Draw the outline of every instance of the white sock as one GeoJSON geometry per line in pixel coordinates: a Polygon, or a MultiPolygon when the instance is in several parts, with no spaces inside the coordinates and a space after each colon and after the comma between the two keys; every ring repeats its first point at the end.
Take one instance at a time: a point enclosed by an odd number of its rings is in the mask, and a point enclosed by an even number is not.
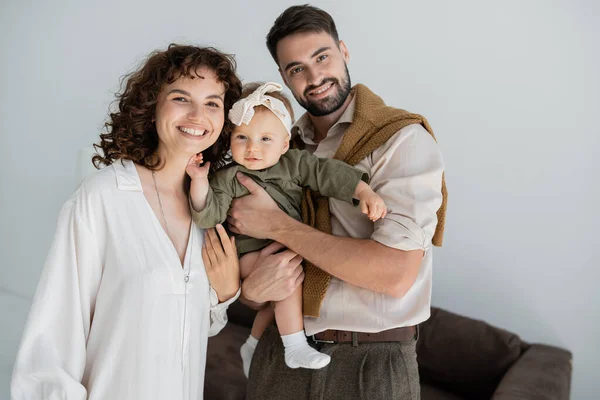
{"type": "Polygon", "coordinates": [[[281,336],[285,350],[285,362],[288,367],[293,368],[298,368],[319,369],[325,367],[331,360],[330,356],[319,352],[310,346],[307,341],[304,331],[300,331],[295,333],[281,336]]]}
{"type": "Polygon", "coordinates": [[[253,355],[257,346],[258,340],[251,335],[250,334],[245,343],[240,347],[240,353],[242,358],[244,375],[245,375],[247,379],[249,375],[249,371],[253,355]]]}

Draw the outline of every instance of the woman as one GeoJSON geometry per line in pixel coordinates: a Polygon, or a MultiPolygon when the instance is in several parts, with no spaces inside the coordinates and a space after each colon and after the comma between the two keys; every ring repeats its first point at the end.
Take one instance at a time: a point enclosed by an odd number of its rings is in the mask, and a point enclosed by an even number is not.
{"type": "Polygon", "coordinates": [[[235,73],[235,64],[231,58],[212,48],[172,45],[165,51],[153,53],[142,67],[128,77],[123,93],[119,95],[119,110],[111,115],[97,148],[103,151],[92,159],[97,167],[103,163],[107,167],[89,176],[63,206],[54,240],[33,303],[13,372],[12,399],[202,399],[207,337],[218,333],[227,322],[226,309],[240,294],[239,269],[235,247],[221,226],[206,233],[192,224],[187,191],[189,183],[185,170],[189,159],[201,151],[213,169],[223,165],[231,123],[225,120],[225,113],[240,96],[241,84],[235,73]]]}

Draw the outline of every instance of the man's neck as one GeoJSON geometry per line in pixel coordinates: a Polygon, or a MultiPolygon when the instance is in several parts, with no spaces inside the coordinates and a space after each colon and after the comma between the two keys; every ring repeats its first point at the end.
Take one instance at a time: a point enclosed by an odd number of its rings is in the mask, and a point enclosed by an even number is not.
{"type": "Polygon", "coordinates": [[[313,141],[318,144],[321,141],[327,136],[328,132],[335,123],[339,120],[342,115],[346,110],[352,100],[353,95],[349,95],[342,106],[337,110],[327,115],[318,117],[308,114],[314,128],[314,136],[313,141]]]}

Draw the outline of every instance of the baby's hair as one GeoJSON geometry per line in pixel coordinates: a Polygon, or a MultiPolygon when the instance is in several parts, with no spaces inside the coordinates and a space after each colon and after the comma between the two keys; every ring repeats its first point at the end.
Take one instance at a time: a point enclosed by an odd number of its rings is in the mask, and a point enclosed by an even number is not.
{"type": "MultiPolygon", "coordinates": [[[[278,91],[279,92],[269,92],[265,94],[282,101],[290,115],[293,124],[295,120],[293,108],[291,103],[288,97],[282,92],[278,91]]],[[[246,98],[262,85],[265,83],[263,82],[251,82],[243,85],[242,92],[240,99],[246,98]]]]}

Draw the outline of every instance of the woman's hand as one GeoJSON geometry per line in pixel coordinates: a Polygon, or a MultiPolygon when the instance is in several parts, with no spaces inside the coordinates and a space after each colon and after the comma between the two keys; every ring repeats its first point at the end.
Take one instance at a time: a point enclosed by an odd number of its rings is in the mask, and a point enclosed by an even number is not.
{"type": "Polygon", "coordinates": [[[215,228],[206,230],[205,235],[205,241],[202,250],[202,254],[206,271],[210,284],[217,294],[220,302],[224,302],[234,297],[240,287],[240,275],[239,262],[234,237],[229,238],[225,230],[220,223],[215,228]]]}

